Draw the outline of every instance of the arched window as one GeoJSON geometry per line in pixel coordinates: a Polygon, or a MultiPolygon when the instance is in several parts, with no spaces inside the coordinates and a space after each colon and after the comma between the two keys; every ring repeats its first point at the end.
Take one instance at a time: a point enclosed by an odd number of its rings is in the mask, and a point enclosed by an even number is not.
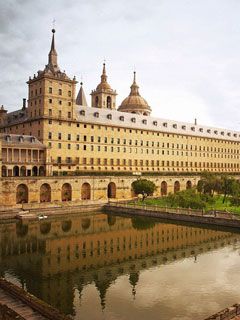
{"type": "Polygon", "coordinates": [[[99,99],[97,95],[95,98],[95,107],[99,107],[99,99]]]}
{"type": "Polygon", "coordinates": [[[26,167],[24,166],[23,165],[20,169],[20,176],[26,176],[26,167]]]}
{"type": "Polygon", "coordinates": [[[162,181],[161,186],[161,196],[166,196],[167,194],[167,182],[166,181],[162,181]]]}
{"type": "Polygon", "coordinates": [[[34,166],[32,169],[32,176],[37,176],[38,174],[38,170],[37,166],[34,166]]]}
{"type": "Polygon", "coordinates": [[[13,176],[19,176],[19,167],[18,166],[14,166],[13,169],[13,176]]]}
{"type": "Polygon", "coordinates": [[[40,190],[40,202],[51,202],[51,188],[49,184],[45,183],[41,185],[40,190]]]}
{"type": "Polygon", "coordinates": [[[16,203],[19,204],[24,203],[28,203],[28,188],[25,184],[21,184],[19,185],[18,186],[16,192],[16,203]]]}
{"type": "Polygon", "coordinates": [[[107,108],[111,109],[112,107],[112,100],[110,96],[108,96],[107,99],[107,108]]]}
{"type": "Polygon", "coordinates": [[[62,224],[62,230],[65,232],[67,232],[71,230],[72,225],[72,221],[70,220],[66,220],[68,221],[63,221],[62,224]]]}
{"type": "Polygon", "coordinates": [[[84,200],[90,200],[91,198],[91,187],[89,183],[84,183],[81,188],[81,199],[84,200]]]}
{"type": "Polygon", "coordinates": [[[107,194],[108,198],[116,198],[116,184],[113,182],[112,182],[108,184],[107,194]]]}
{"type": "Polygon", "coordinates": [[[45,170],[44,166],[40,166],[39,169],[39,176],[45,176],[45,170]]]}
{"type": "Polygon", "coordinates": [[[174,186],[174,193],[178,192],[179,190],[180,192],[180,185],[179,181],[175,181],[174,186]]]}
{"type": "Polygon", "coordinates": [[[65,183],[64,185],[63,183],[62,190],[62,201],[71,201],[72,199],[72,188],[70,184],[69,183],[65,183]]]}
{"type": "Polygon", "coordinates": [[[2,166],[2,177],[7,177],[7,167],[6,166],[2,166]]]}

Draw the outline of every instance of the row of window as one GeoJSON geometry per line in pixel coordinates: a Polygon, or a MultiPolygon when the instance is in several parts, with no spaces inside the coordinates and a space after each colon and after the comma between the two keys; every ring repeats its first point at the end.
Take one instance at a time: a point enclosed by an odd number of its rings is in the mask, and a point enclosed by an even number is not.
{"type": "MultiPolygon", "coordinates": [[[[31,90],[30,94],[30,98],[31,97],[37,96],[42,94],[42,89],[41,86],[38,90],[37,87],[35,90],[31,90]]],[[[63,90],[62,89],[58,89],[55,93],[54,91],[54,94],[58,94],[58,95],[62,96],[63,92],[63,90]]],[[[48,88],[48,93],[51,94],[53,94],[53,88],[51,87],[48,88]]],[[[69,89],[68,91],[68,97],[71,97],[72,95],[72,93],[69,89]]]]}
{"type": "MultiPolygon", "coordinates": [[[[129,148],[129,151],[127,147],[120,148],[122,147],[114,147],[100,146],[94,147],[92,144],[91,146],[83,145],[81,150],[84,151],[95,151],[102,152],[100,151],[109,152],[117,152],[141,154],[147,154],[168,155],[179,156],[200,157],[204,157],[232,159],[239,159],[239,157],[235,155],[225,154],[218,154],[200,153],[186,152],[174,151],[170,152],[169,150],[165,150],[159,151],[161,150],[151,149],[133,148],[129,148]]],[[[75,146],[76,150],[80,150],[80,144],[69,144],[71,143],[67,144],[67,149],[70,150],[75,146]]],[[[62,143],[58,143],[58,149],[62,149],[62,143]]],[[[49,147],[51,148],[53,147],[53,143],[49,141],[49,147]]]]}
{"type": "MultiPolygon", "coordinates": [[[[239,154],[239,150],[237,149],[220,148],[204,146],[193,145],[189,145],[169,143],[149,141],[145,141],[145,146],[147,147],[151,146],[154,147],[171,149],[175,149],[190,150],[197,151],[216,152],[239,154]]],[[[116,144],[120,145],[118,144],[133,146],[144,146],[144,141],[142,140],[135,140],[129,139],[131,140],[117,138],[99,137],[101,136],[96,137],[83,135],[82,137],[82,141],[84,142],[88,142],[95,143],[93,142],[108,144],[106,143],[116,144]]],[[[67,134],[67,140],[70,141],[72,140],[72,134],[67,134]]],[[[75,135],[75,141],[80,141],[80,134],[75,135]]],[[[53,135],[51,131],[48,134],[48,138],[53,140],[53,135]]],[[[62,133],[58,133],[58,139],[62,141],[62,133]]]]}
{"type": "MultiPolygon", "coordinates": [[[[157,166],[158,167],[184,167],[207,168],[232,168],[239,169],[240,164],[232,163],[227,163],[205,162],[195,162],[175,161],[171,161],[149,160],[142,160],[134,159],[136,160],[128,159],[116,159],[100,158],[94,159],[96,158],[82,158],[81,165],[112,165],[135,166],[144,166],[149,167],[149,166],[153,167],[157,166]]],[[[62,157],[58,157],[56,162],[60,164],[66,161],[69,164],[74,162],[79,163],[81,158],[72,159],[71,157],[66,157],[65,161],[63,161],[62,162],[62,157]]]]}

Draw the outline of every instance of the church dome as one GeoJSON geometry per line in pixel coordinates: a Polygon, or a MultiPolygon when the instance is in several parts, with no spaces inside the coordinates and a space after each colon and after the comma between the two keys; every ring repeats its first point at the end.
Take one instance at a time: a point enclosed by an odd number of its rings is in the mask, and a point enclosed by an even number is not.
{"type": "Polygon", "coordinates": [[[118,111],[125,112],[140,114],[145,115],[150,115],[151,111],[151,109],[146,100],[142,97],[141,96],[138,91],[139,87],[136,82],[136,72],[134,72],[134,78],[133,83],[131,86],[131,90],[129,96],[123,100],[121,104],[118,109],[118,111]]]}

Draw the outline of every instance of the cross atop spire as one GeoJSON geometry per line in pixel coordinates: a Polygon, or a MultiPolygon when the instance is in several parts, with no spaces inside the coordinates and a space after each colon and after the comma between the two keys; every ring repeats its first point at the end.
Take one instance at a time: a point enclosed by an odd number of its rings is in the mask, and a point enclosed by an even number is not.
{"type": "Polygon", "coordinates": [[[134,71],[133,84],[131,86],[131,90],[130,95],[139,95],[139,90],[138,92],[139,87],[136,82],[136,71],[134,71]]]}
{"type": "Polygon", "coordinates": [[[106,66],[105,61],[104,59],[103,68],[103,69],[101,77],[101,82],[107,82],[107,81],[106,66]]]}
{"type": "Polygon", "coordinates": [[[51,69],[55,72],[59,71],[59,69],[57,61],[57,53],[55,47],[55,31],[56,33],[55,29],[52,29],[52,38],[51,47],[48,57],[48,65],[50,69],[51,69]]]}

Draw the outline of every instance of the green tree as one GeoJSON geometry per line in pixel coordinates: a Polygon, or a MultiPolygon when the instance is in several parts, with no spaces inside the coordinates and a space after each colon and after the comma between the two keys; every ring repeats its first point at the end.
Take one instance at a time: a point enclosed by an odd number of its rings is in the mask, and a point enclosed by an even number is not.
{"type": "Polygon", "coordinates": [[[143,197],[142,196],[142,200],[143,202],[145,198],[150,195],[154,195],[153,194],[156,189],[156,187],[155,183],[149,180],[145,179],[140,179],[138,180],[137,180],[132,183],[132,187],[135,194],[141,194],[143,197]]]}
{"type": "Polygon", "coordinates": [[[221,178],[221,190],[224,196],[223,199],[223,203],[225,203],[225,201],[228,196],[232,196],[236,198],[239,197],[240,191],[240,185],[238,181],[237,180],[226,175],[223,175],[221,178]]]}
{"type": "Polygon", "coordinates": [[[213,197],[215,192],[219,193],[221,190],[221,180],[218,175],[215,174],[210,172],[209,172],[206,171],[201,174],[201,178],[198,183],[197,188],[198,192],[202,193],[207,194],[213,197]]]}

